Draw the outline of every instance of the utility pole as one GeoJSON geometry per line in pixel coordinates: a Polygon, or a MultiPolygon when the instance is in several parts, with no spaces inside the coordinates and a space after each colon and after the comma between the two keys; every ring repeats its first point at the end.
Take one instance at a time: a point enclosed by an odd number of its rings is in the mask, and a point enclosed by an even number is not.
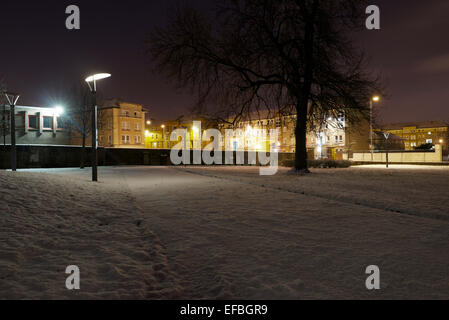
{"type": "Polygon", "coordinates": [[[6,92],[5,95],[8,102],[10,106],[10,125],[11,147],[11,170],[13,171],[17,171],[17,155],[16,146],[15,113],[15,107],[18,100],[20,96],[19,94],[8,92],[6,92]]]}
{"type": "Polygon", "coordinates": [[[372,162],[374,162],[374,152],[373,135],[373,102],[378,102],[380,101],[380,97],[379,96],[375,96],[370,99],[370,140],[371,158],[372,162]]]}

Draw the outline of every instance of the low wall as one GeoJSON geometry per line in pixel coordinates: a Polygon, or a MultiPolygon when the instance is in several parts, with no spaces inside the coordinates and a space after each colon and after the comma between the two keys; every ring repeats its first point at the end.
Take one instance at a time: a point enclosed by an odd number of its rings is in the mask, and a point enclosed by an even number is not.
{"type": "MultiPolygon", "coordinates": [[[[17,145],[17,168],[50,168],[79,167],[81,163],[82,153],[83,151],[81,147],[73,146],[55,146],[17,145]]],[[[130,165],[144,165],[165,166],[172,165],[170,158],[170,150],[142,149],[126,149],[98,148],[98,165],[103,166],[130,165]]],[[[10,169],[10,146],[0,146],[0,169],[10,169]]],[[[294,153],[278,153],[279,164],[286,160],[290,160],[294,159],[294,153]]],[[[252,153],[244,152],[245,165],[249,163],[248,159],[251,158],[257,159],[255,164],[259,164],[257,153],[252,153]]],[[[87,147],[85,150],[85,166],[90,166],[91,148],[87,147]]],[[[234,151],[233,164],[236,164],[236,156],[234,151]]],[[[225,163],[224,156],[222,152],[223,164],[225,163]]],[[[191,160],[193,152],[191,150],[191,160]]]]}
{"type": "MultiPolygon", "coordinates": [[[[389,163],[439,163],[443,162],[443,158],[442,149],[441,145],[435,145],[435,151],[389,151],[388,153],[389,163]]],[[[372,154],[371,152],[353,152],[353,158],[348,159],[355,162],[366,162],[385,163],[387,154],[386,152],[377,152],[377,151],[372,154]]]]}

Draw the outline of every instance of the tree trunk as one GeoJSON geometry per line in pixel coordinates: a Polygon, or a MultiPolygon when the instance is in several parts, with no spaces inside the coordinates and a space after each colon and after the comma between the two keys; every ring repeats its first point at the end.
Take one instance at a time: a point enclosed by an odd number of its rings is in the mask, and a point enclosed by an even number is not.
{"type": "Polygon", "coordinates": [[[85,167],[85,158],[86,140],[86,136],[84,133],[82,137],[82,141],[81,158],[80,169],[84,169],[85,167]]]}
{"type": "Polygon", "coordinates": [[[313,0],[311,11],[306,13],[305,37],[304,46],[304,69],[305,71],[302,85],[300,90],[294,90],[297,103],[296,108],[297,114],[296,137],[296,145],[295,168],[297,172],[305,173],[309,173],[307,161],[307,148],[306,144],[307,136],[307,122],[309,99],[312,88],[314,64],[313,58],[314,38],[314,30],[315,18],[319,2],[318,0],[313,0]]]}
{"type": "Polygon", "coordinates": [[[307,134],[307,102],[305,108],[301,105],[297,105],[296,109],[297,111],[297,117],[295,133],[296,144],[295,155],[295,168],[297,172],[305,173],[309,173],[307,159],[307,144],[306,146],[307,140],[306,136],[307,134]]]}

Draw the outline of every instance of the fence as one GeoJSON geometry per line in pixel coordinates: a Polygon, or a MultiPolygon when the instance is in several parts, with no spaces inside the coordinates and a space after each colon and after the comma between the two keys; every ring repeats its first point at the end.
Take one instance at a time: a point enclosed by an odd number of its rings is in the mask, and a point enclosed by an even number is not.
{"type": "Polygon", "coordinates": [[[354,152],[353,157],[348,160],[356,162],[364,162],[385,163],[387,158],[387,152],[388,154],[388,158],[390,163],[443,163],[443,154],[441,145],[436,145],[435,150],[423,151],[425,150],[413,151],[375,151],[372,153],[371,151],[361,152],[354,152]]]}
{"type": "MultiPolygon", "coordinates": [[[[17,168],[52,168],[79,167],[81,162],[82,154],[82,148],[74,146],[17,145],[17,168]]],[[[148,149],[130,149],[98,148],[98,165],[103,166],[128,165],[157,165],[165,166],[172,165],[170,158],[170,150],[148,149]]],[[[0,146],[0,169],[10,169],[10,145],[0,146]]],[[[294,154],[288,153],[278,153],[279,164],[286,160],[290,160],[294,159],[294,154]]],[[[257,165],[259,161],[257,153],[245,152],[244,155],[245,164],[248,164],[249,159],[256,159],[257,165]]],[[[91,147],[86,147],[85,152],[85,166],[90,166],[91,152],[91,147]]],[[[234,151],[233,160],[236,165],[236,155],[234,151]]],[[[223,164],[225,163],[224,152],[222,155],[223,160],[223,164]]],[[[192,154],[192,150],[189,158],[193,159],[192,154]]]]}

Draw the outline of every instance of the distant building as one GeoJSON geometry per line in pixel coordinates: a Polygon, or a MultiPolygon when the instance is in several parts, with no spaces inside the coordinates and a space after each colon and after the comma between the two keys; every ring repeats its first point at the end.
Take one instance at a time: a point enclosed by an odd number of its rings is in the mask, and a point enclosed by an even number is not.
{"type": "MultiPolygon", "coordinates": [[[[199,118],[186,118],[182,117],[173,121],[158,122],[152,121],[147,125],[145,133],[145,147],[149,149],[171,149],[179,142],[171,141],[171,133],[177,129],[186,129],[190,139],[190,149],[195,149],[195,142],[199,141],[200,135],[199,128],[194,127],[194,121],[201,122],[201,130],[203,131],[209,128],[217,127],[210,124],[207,120],[199,118]]],[[[206,142],[202,142],[203,147],[209,143],[206,142]]]]}
{"type": "Polygon", "coordinates": [[[379,130],[380,131],[392,134],[401,138],[404,142],[405,150],[413,150],[421,145],[430,144],[436,145],[438,144],[443,145],[443,152],[447,152],[449,144],[449,124],[441,121],[427,121],[423,122],[401,123],[383,125],[379,130]]]}
{"type": "MultiPolygon", "coordinates": [[[[16,137],[16,144],[21,145],[70,145],[70,135],[67,126],[66,120],[63,114],[58,114],[62,111],[54,108],[48,108],[25,106],[15,106],[15,113],[16,137]]],[[[0,144],[10,144],[11,139],[10,132],[10,111],[9,106],[0,106],[0,144]]]]}
{"type": "MultiPolygon", "coordinates": [[[[115,148],[145,148],[145,111],[142,105],[121,101],[117,99],[112,99],[107,101],[99,108],[98,115],[98,144],[100,147],[115,148]]],[[[82,141],[82,134],[76,131],[72,132],[72,144],[77,145],[81,145],[82,141]]],[[[88,146],[92,145],[90,133],[86,141],[88,146]]]]}
{"type": "MultiPolygon", "coordinates": [[[[223,149],[230,150],[259,151],[269,151],[271,148],[276,151],[286,153],[294,153],[296,149],[295,129],[296,125],[296,113],[285,114],[273,113],[267,111],[252,114],[233,124],[227,123],[214,124],[200,118],[196,119],[188,119],[182,118],[177,120],[160,123],[152,121],[151,125],[147,125],[145,135],[145,147],[151,149],[172,149],[177,142],[170,141],[170,133],[177,129],[186,129],[190,138],[190,148],[194,149],[195,142],[200,139],[199,128],[195,128],[193,121],[201,121],[202,134],[207,128],[218,128],[222,134],[221,145],[223,149]],[[226,129],[234,130],[233,136],[226,137],[226,129]],[[269,136],[271,130],[277,130],[278,134],[275,138],[269,136]]],[[[356,125],[348,124],[343,113],[337,118],[330,116],[319,130],[310,130],[307,135],[307,149],[310,158],[344,159],[348,153],[357,150],[369,150],[369,121],[361,121],[356,125]]],[[[203,148],[210,143],[202,141],[201,144],[203,148]]]]}
{"type": "MultiPolygon", "coordinates": [[[[225,124],[221,126],[222,131],[229,129],[240,129],[244,131],[246,140],[242,141],[238,135],[233,137],[226,147],[236,150],[242,148],[247,151],[271,150],[270,148],[278,152],[293,153],[296,151],[296,143],[295,132],[297,115],[293,113],[289,114],[272,114],[268,112],[263,112],[250,116],[243,120],[238,122],[233,126],[229,124],[225,124]],[[268,137],[270,130],[277,130],[278,134],[277,138],[268,137]],[[260,134],[252,135],[252,132],[260,132],[260,130],[265,130],[266,134],[260,136],[260,134]],[[238,146],[243,142],[244,146],[238,146]]],[[[333,159],[342,159],[350,152],[357,150],[369,150],[369,123],[366,121],[361,121],[356,125],[352,125],[347,122],[343,113],[336,117],[329,117],[324,123],[322,127],[317,129],[308,131],[306,145],[309,158],[318,159],[324,158],[333,159]]]]}

